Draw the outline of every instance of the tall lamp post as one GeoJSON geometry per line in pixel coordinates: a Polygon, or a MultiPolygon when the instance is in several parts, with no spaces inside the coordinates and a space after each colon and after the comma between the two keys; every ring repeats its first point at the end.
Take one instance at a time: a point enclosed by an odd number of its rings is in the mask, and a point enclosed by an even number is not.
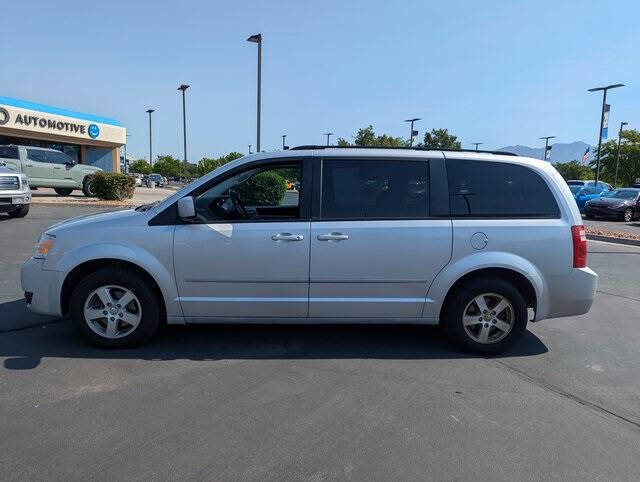
{"type": "Polygon", "coordinates": [[[281,136],[282,138],[282,147],[284,151],[286,148],[285,143],[285,139],[287,136],[286,134],[281,136]]]}
{"type": "Polygon", "coordinates": [[[410,148],[412,147],[413,143],[414,131],[413,126],[414,128],[414,122],[421,120],[420,118],[411,118],[413,119],[408,119],[404,121],[410,123],[410,148]]]}
{"type": "Polygon", "coordinates": [[[257,79],[257,127],[256,148],[256,152],[260,152],[260,127],[261,105],[261,68],[262,34],[258,33],[251,36],[247,38],[247,42],[258,43],[258,56],[257,79]]]}
{"type": "Polygon", "coordinates": [[[187,161],[187,142],[186,137],[187,139],[186,128],[186,115],[185,96],[185,92],[190,86],[186,84],[183,84],[178,87],[177,91],[182,91],[183,117],[183,122],[184,144],[184,157],[183,161],[186,167],[187,161]]]}
{"type": "Polygon", "coordinates": [[[543,160],[546,160],[547,158],[547,153],[550,149],[549,144],[549,139],[552,139],[556,137],[557,136],[548,136],[544,137],[541,137],[538,139],[545,140],[545,147],[543,155],[543,160]]]}
{"type": "Polygon", "coordinates": [[[124,147],[124,164],[125,174],[128,173],[127,153],[127,142],[126,138],[131,137],[131,135],[130,134],[126,134],[125,142],[124,147]]]}
{"type": "Polygon", "coordinates": [[[483,144],[483,142],[473,142],[475,143],[470,143],[475,146],[475,151],[478,151],[478,146],[483,144]]]}
{"type": "Polygon", "coordinates": [[[251,154],[252,154],[251,150],[252,146],[250,143],[248,146],[248,153],[251,154]]]}
{"type": "Polygon", "coordinates": [[[620,150],[621,142],[621,137],[623,129],[624,126],[628,124],[627,122],[621,122],[620,127],[618,139],[617,153],[616,160],[616,165],[615,176],[614,187],[617,186],[618,173],[619,163],[620,150]]]}
{"type": "Polygon", "coordinates": [[[326,144],[327,148],[330,144],[330,136],[334,134],[331,132],[326,133],[322,134],[327,136],[327,140],[326,144]]]}
{"type": "Polygon", "coordinates": [[[149,117],[149,160],[150,166],[153,166],[152,149],[152,123],[151,114],[156,110],[152,109],[148,109],[146,112],[148,113],[149,117]]]}
{"type": "Polygon", "coordinates": [[[599,87],[588,89],[589,92],[603,91],[603,98],[601,115],[600,122],[600,126],[598,148],[597,155],[596,174],[595,179],[596,187],[599,179],[600,167],[600,157],[602,138],[602,132],[604,120],[605,108],[607,93],[608,90],[624,86],[624,84],[613,84],[603,87],[599,87]]]}

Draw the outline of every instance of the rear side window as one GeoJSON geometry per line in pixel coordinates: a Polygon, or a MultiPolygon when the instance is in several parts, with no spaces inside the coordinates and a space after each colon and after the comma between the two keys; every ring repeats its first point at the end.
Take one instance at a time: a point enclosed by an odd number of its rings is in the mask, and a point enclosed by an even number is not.
{"type": "Polygon", "coordinates": [[[527,167],[506,163],[465,160],[447,160],[447,169],[452,215],[460,217],[497,217],[501,218],[520,217],[536,218],[559,217],[560,213],[556,201],[545,181],[536,173],[527,167]]]}
{"type": "Polygon", "coordinates": [[[428,217],[429,183],[427,161],[379,160],[350,160],[330,159],[323,161],[321,215],[322,219],[363,219],[376,218],[407,219],[428,217]]]}
{"type": "Polygon", "coordinates": [[[31,160],[38,162],[48,162],[48,160],[46,156],[46,151],[39,150],[35,149],[27,149],[27,157],[31,160]]]}
{"type": "Polygon", "coordinates": [[[19,155],[18,148],[13,146],[0,146],[0,158],[13,159],[19,159],[19,155]]]}

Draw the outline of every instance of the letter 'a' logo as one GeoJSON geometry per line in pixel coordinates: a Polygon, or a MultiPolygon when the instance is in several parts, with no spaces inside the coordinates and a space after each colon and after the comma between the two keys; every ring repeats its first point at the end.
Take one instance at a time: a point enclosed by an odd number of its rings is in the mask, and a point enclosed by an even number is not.
{"type": "Polygon", "coordinates": [[[88,127],[88,132],[89,136],[93,139],[97,138],[99,135],[99,127],[95,124],[90,124],[88,127]]]}
{"type": "Polygon", "coordinates": [[[9,114],[7,110],[1,107],[0,108],[0,125],[5,125],[9,120],[10,119],[9,114]]]}

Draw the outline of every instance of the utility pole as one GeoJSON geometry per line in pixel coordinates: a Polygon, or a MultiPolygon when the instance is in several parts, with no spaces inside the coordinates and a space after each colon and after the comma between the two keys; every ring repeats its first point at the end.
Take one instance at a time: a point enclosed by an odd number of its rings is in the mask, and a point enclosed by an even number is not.
{"type": "Polygon", "coordinates": [[[413,119],[408,119],[404,121],[410,123],[410,148],[412,148],[413,143],[414,131],[413,126],[414,128],[414,122],[421,120],[420,118],[411,118],[413,119]]]}
{"type": "Polygon", "coordinates": [[[146,112],[148,113],[149,117],[149,160],[150,166],[153,166],[152,149],[152,125],[151,114],[156,110],[152,109],[148,109],[146,112]]]}
{"type": "Polygon", "coordinates": [[[252,146],[250,143],[248,146],[248,153],[251,154],[252,154],[251,150],[252,146]]]}
{"type": "Polygon", "coordinates": [[[247,41],[258,44],[258,55],[257,78],[257,129],[256,148],[256,152],[260,153],[260,127],[261,105],[261,68],[262,34],[261,33],[255,34],[247,38],[247,41]]]}
{"type": "Polygon", "coordinates": [[[600,169],[600,158],[602,138],[602,133],[604,121],[606,100],[607,92],[610,89],[616,88],[624,86],[624,84],[614,84],[603,87],[598,87],[587,90],[590,92],[603,91],[602,112],[601,110],[600,125],[599,138],[597,156],[597,160],[595,182],[596,187],[599,179],[600,169]]]}
{"type": "Polygon", "coordinates": [[[615,176],[614,187],[618,186],[617,185],[618,174],[619,162],[620,153],[621,139],[623,128],[623,126],[627,125],[629,123],[625,122],[621,122],[619,133],[617,151],[615,176]]]}
{"type": "Polygon", "coordinates": [[[483,144],[483,142],[475,142],[470,144],[475,145],[475,151],[478,151],[478,146],[483,144]]]}
{"type": "Polygon", "coordinates": [[[282,149],[285,150],[286,148],[285,143],[285,139],[287,136],[286,134],[281,136],[282,138],[282,149]]]}
{"type": "Polygon", "coordinates": [[[330,136],[334,134],[331,132],[326,133],[322,134],[327,136],[327,141],[326,146],[329,147],[330,143],[330,136]]]}
{"type": "Polygon", "coordinates": [[[184,157],[183,161],[186,167],[187,161],[187,149],[186,118],[185,96],[185,92],[190,86],[186,84],[182,84],[177,89],[182,91],[183,109],[183,122],[184,144],[184,157]]]}
{"type": "Polygon", "coordinates": [[[545,140],[545,147],[543,155],[543,160],[545,160],[546,162],[547,157],[547,153],[550,149],[549,144],[549,139],[552,139],[556,137],[557,136],[547,136],[545,137],[540,137],[541,140],[545,140]]]}

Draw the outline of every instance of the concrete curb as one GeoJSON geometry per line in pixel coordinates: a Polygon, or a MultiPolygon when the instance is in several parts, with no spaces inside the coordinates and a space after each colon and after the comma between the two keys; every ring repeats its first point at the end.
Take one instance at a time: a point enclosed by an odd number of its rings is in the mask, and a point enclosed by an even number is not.
{"type": "Polygon", "coordinates": [[[640,240],[636,240],[620,238],[616,238],[604,236],[599,235],[587,234],[587,239],[590,240],[601,241],[624,245],[639,246],[640,248],[640,240]]]}
{"type": "Polygon", "coordinates": [[[117,203],[119,204],[104,202],[78,203],[68,202],[38,201],[34,202],[32,201],[31,206],[62,206],[66,207],[70,206],[81,207],[102,207],[125,208],[132,208],[145,203],[117,203]]]}

